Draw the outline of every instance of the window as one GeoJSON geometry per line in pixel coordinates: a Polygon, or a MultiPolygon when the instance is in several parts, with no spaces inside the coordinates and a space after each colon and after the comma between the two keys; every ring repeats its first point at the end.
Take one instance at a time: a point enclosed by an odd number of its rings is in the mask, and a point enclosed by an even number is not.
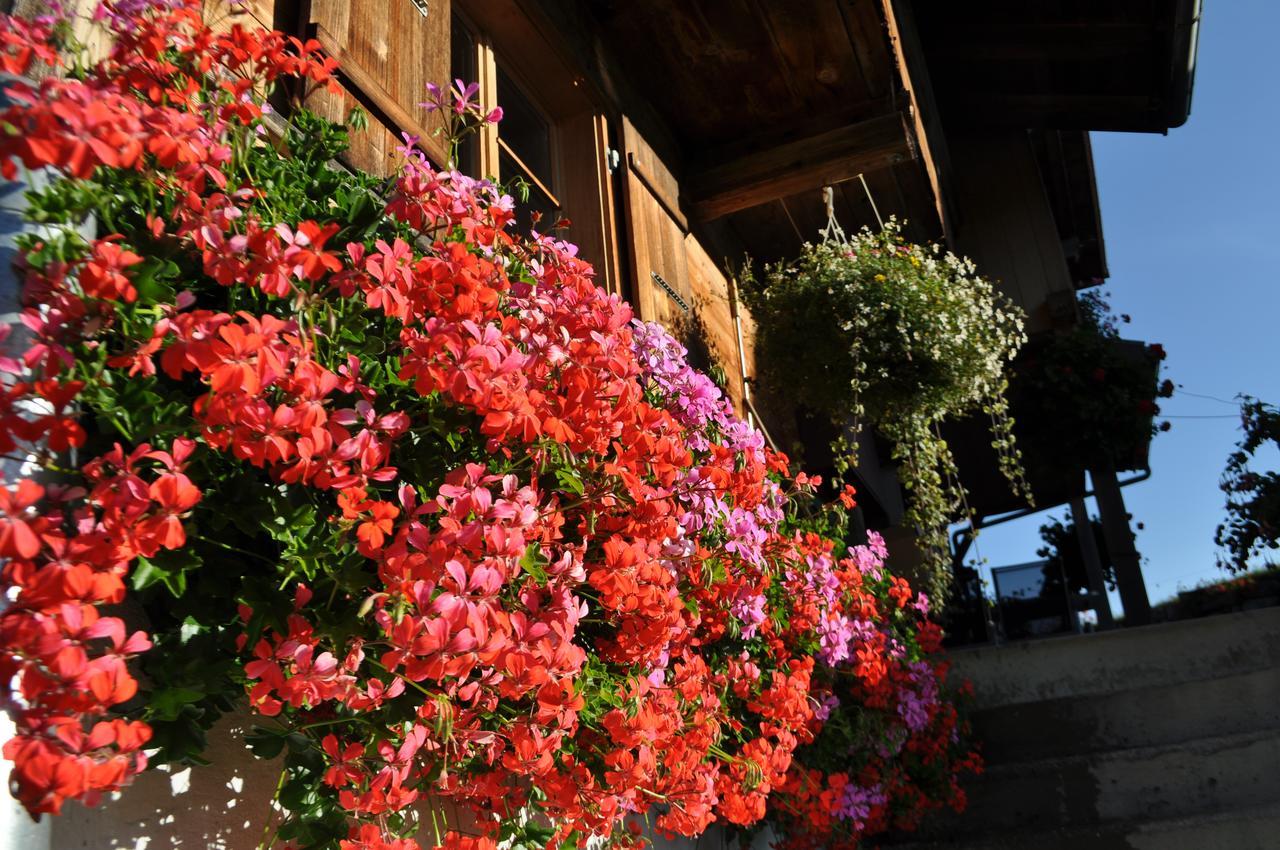
{"type": "MultiPolygon", "coordinates": [[[[451,20],[450,79],[460,79],[466,82],[478,81],[478,45],[472,32],[456,13],[451,20]]],[[[463,173],[473,175],[479,173],[478,141],[474,137],[465,141],[459,150],[457,167],[463,173]]]]}
{"type": "Polygon", "coordinates": [[[529,194],[518,206],[517,227],[526,231],[533,226],[534,212],[539,214],[538,230],[547,232],[560,217],[556,148],[557,127],[528,87],[519,83],[499,51],[461,16],[454,13],[452,25],[451,63],[454,79],[480,82],[480,102],[487,107],[495,103],[503,109],[503,119],[494,131],[488,131],[485,137],[467,139],[459,153],[458,167],[464,172],[494,177],[514,190],[518,186],[529,194]]]}
{"type": "Polygon", "coordinates": [[[452,78],[479,82],[481,105],[502,107],[503,120],[466,141],[458,157],[458,168],[472,175],[494,177],[509,187],[518,182],[527,189],[528,199],[518,204],[516,226],[526,231],[533,226],[533,212],[541,214],[537,230],[546,233],[563,217],[572,221],[571,241],[579,245],[581,256],[595,265],[598,283],[617,291],[617,247],[610,171],[606,168],[609,126],[584,79],[559,57],[564,54],[526,17],[518,0],[453,0],[451,29],[452,78]]]}
{"type": "Polygon", "coordinates": [[[553,129],[550,123],[503,68],[499,58],[496,71],[496,89],[497,103],[503,110],[503,118],[497,127],[498,163],[498,177],[505,183],[522,180],[528,192],[528,199],[519,210],[516,223],[525,231],[533,225],[533,211],[540,213],[539,230],[544,232],[553,226],[559,217],[560,204],[550,188],[556,185],[552,154],[553,129]]]}

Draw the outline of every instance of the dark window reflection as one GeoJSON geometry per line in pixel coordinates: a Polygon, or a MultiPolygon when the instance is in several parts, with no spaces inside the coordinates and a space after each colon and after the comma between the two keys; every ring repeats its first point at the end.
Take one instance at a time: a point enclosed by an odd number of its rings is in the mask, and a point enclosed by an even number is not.
{"type": "MultiPolygon", "coordinates": [[[[499,67],[497,73],[497,100],[503,111],[503,117],[499,125],[499,136],[526,167],[530,171],[546,184],[550,185],[552,176],[551,129],[548,122],[503,69],[499,67]]],[[[509,173],[503,165],[502,175],[505,180],[509,173]]]]}
{"type": "Polygon", "coordinates": [[[519,166],[506,150],[499,150],[499,168],[504,183],[511,191],[517,202],[516,224],[520,232],[525,233],[534,226],[532,213],[537,210],[542,216],[536,227],[540,233],[549,233],[559,216],[555,204],[529,177],[519,166]],[[528,200],[522,203],[514,187],[515,177],[522,177],[528,189],[528,200]]]}
{"type": "MultiPolygon", "coordinates": [[[[452,16],[451,29],[451,80],[459,79],[468,84],[478,80],[477,57],[477,48],[475,38],[464,22],[456,14],[452,16]]],[[[459,171],[472,176],[479,176],[478,171],[479,141],[474,134],[467,137],[460,145],[457,166],[459,171]]]]}

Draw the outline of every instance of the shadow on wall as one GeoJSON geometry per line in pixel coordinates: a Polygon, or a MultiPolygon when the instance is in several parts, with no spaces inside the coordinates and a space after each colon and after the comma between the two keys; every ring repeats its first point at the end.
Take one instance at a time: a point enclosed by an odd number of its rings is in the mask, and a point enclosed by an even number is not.
{"type": "MultiPolygon", "coordinates": [[[[243,741],[257,719],[245,710],[222,718],[207,734],[208,746],[203,755],[210,764],[195,767],[161,766],[145,772],[120,794],[92,808],[69,802],[59,817],[52,819],[52,850],[257,850],[276,827],[278,812],[273,802],[282,764],[281,758],[268,761],[255,757],[243,741]]],[[[434,804],[442,828],[475,834],[474,821],[462,816],[452,802],[433,800],[418,808],[423,824],[432,822],[426,807],[434,804]]]]}
{"type": "MultiPolygon", "coordinates": [[[[254,720],[243,713],[226,716],[208,733],[207,766],[186,768],[164,766],[144,772],[122,793],[91,808],[68,802],[61,816],[51,819],[52,840],[47,845],[21,846],[25,850],[145,850],[257,850],[268,826],[274,827],[276,813],[272,803],[281,765],[280,760],[265,761],[254,757],[242,742],[254,720]]],[[[768,850],[773,837],[768,827],[754,834],[749,844],[727,836],[723,828],[714,826],[697,839],[652,837],[653,850],[768,850]]],[[[455,807],[447,803],[442,807],[446,827],[472,833],[455,807]]]]}
{"type": "Polygon", "coordinates": [[[252,850],[260,845],[264,831],[273,814],[272,801],[280,771],[280,762],[256,759],[242,742],[252,722],[243,715],[227,715],[208,733],[207,766],[191,768],[163,767],[143,773],[115,799],[107,799],[92,809],[70,802],[59,817],[53,819],[51,847],[60,850],[233,850],[252,850]]]}

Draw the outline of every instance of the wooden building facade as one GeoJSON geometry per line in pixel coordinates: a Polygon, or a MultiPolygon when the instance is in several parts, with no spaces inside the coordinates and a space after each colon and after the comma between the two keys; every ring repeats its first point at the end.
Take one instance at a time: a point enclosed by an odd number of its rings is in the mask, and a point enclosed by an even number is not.
{"type": "MultiPolygon", "coordinates": [[[[471,174],[525,180],[532,209],[573,222],[567,236],[596,267],[599,284],[629,299],[641,319],[664,322],[686,339],[696,365],[715,371],[739,412],[754,419],[790,454],[800,436],[792,412],[771,410],[751,393],[754,364],[751,317],[737,302],[732,270],[748,254],[760,263],[790,257],[827,222],[821,188],[833,186],[835,214],[847,230],[896,216],[915,241],[940,240],[969,257],[1026,312],[1033,336],[1076,321],[1075,292],[1108,277],[1088,131],[1164,132],[1187,119],[1194,66],[1199,0],[1113,0],[1075,3],[998,0],[976,6],[934,0],[248,0],[240,8],[264,25],[318,40],[341,63],[344,91],[316,96],[310,106],[337,121],[359,105],[370,117],[367,128],[354,134],[349,166],[390,174],[403,134],[413,135],[438,164],[445,156],[431,115],[421,106],[427,81],[476,80],[484,106],[501,105],[506,117],[462,150],[460,168],[471,174]]],[[[883,446],[866,439],[857,481],[870,525],[892,530],[902,515],[902,495],[883,446]]],[[[1006,510],[1008,501],[983,454],[959,448],[979,514],[1006,510]]],[[[211,18],[225,13],[226,0],[207,0],[211,18]]],[[[902,531],[899,558],[910,554],[909,535],[902,531]]]]}

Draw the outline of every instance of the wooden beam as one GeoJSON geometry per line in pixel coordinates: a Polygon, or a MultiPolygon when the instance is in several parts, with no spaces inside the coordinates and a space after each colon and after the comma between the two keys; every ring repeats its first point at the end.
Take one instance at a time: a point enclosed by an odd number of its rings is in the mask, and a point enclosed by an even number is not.
{"type": "Polygon", "coordinates": [[[911,4],[905,0],[881,0],[885,22],[901,82],[910,103],[913,129],[927,176],[934,195],[935,207],[943,238],[948,244],[952,243],[955,216],[950,186],[950,160],[923,48],[916,25],[911,4]]]}
{"type": "Polygon", "coordinates": [[[851,180],[862,174],[915,158],[916,154],[907,117],[896,112],[747,155],[703,171],[693,182],[691,193],[695,215],[704,220],[710,220],[807,190],[851,180]]]}

